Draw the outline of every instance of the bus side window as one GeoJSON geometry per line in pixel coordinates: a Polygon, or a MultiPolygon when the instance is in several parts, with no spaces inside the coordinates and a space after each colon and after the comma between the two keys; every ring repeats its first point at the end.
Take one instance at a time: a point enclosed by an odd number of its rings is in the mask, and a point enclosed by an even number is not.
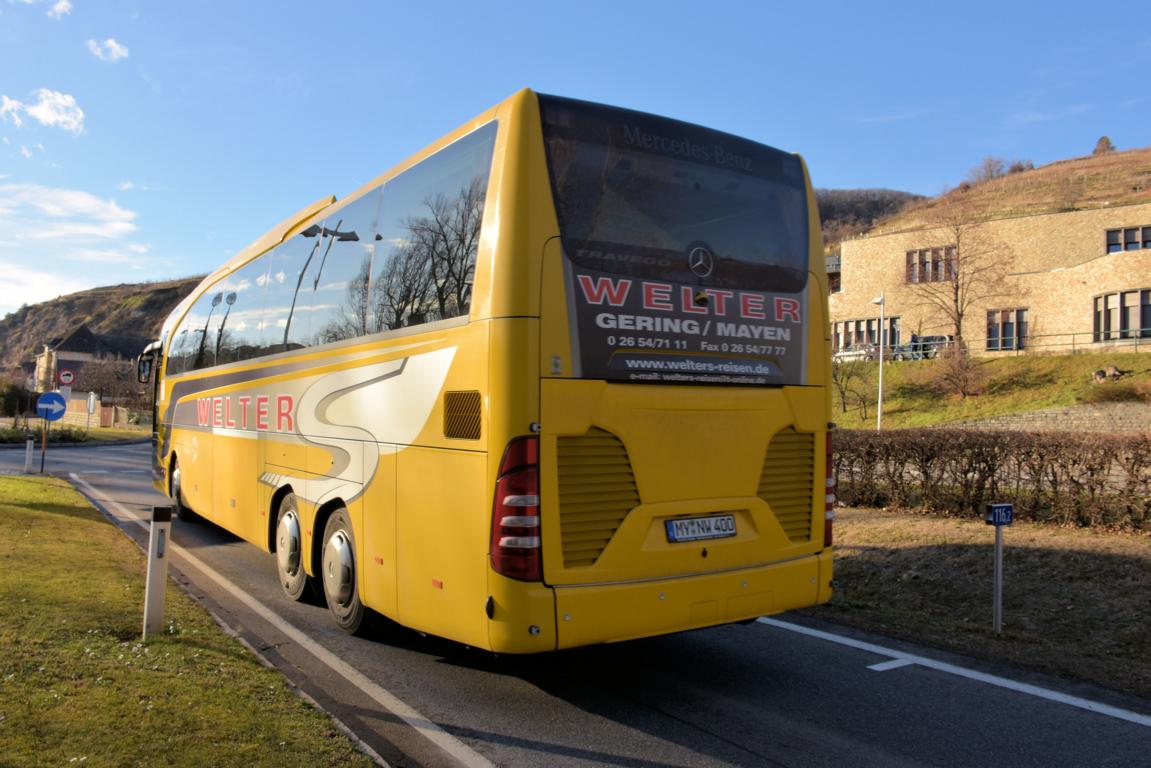
{"type": "Polygon", "coordinates": [[[221,282],[220,287],[225,297],[225,312],[221,317],[216,338],[216,364],[222,364],[249,359],[259,354],[259,330],[269,261],[265,255],[248,264],[221,282]]]}
{"type": "Polygon", "coordinates": [[[372,257],[376,247],[376,226],[382,189],[376,188],[340,210],[331,212],[328,217],[329,228],[324,231],[323,257],[319,259],[318,271],[306,287],[310,294],[311,324],[313,343],[326,343],[363,336],[380,331],[369,285],[372,257]]]}
{"type": "Polygon", "coordinates": [[[186,370],[187,351],[189,344],[186,318],[174,335],[169,351],[166,363],[165,374],[170,376],[182,373],[186,370]]]}
{"type": "Polygon", "coordinates": [[[474,272],[497,125],[492,121],[386,183],[380,220],[380,242],[373,268],[372,294],[383,328],[392,329],[465,315],[469,310],[474,272]]]}
{"type": "Polygon", "coordinates": [[[267,254],[269,265],[265,303],[260,322],[260,354],[273,354],[308,346],[310,297],[314,288],[306,283],[307,274],[315,275],[324,245],[323,222],[317,222],[267,254]]]}

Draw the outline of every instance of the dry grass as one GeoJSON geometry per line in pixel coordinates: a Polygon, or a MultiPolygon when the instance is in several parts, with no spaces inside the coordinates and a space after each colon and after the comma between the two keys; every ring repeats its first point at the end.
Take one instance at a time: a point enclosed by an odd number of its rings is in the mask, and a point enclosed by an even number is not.
{"type": "Polygon", "coordinates": [[[979,212],[981,216],[996,218],[1107,207],[1151,201],[1151,147],[1096,156],[1088,156],[1059,161],[1025,172],[1007,175],[978,184],[959,187],[945,194],[909,207],[902,212],[879,223],[872,233],[899,231],[920,227],[931,223],[941,209],[959,207],[979,212]]]}
{"type": "Polygon", "coordinates": [[[1151,536],[1103,533],[1018,522],[1005,530],[1003,635],[997,638],[992,630],[994,554],[994,529],[981,522],[874,509],[840,509],[836,523],[837,555],[833,602],[808,613],[825,619],[978,657],[1009,662],[1151,698],[1151,536]]]}

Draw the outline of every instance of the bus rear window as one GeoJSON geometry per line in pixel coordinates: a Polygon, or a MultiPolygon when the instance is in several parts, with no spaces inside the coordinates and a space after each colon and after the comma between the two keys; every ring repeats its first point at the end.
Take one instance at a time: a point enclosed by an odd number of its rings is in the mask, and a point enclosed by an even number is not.
{"type": "Polygon", "coordinates": [[[750,141],[701,127],[640,113],[552,97],[540,96],[543,128],[562,237],[568,258],[581,267],[602,272],[708,287],[796,293],[807,285],[808,227],[804,173],[798,157],[750,141]]]}
{"type": "Polygon", "coordinates": [[[809,250],[806,178],[799,158],[763,145],[693,125],[610,107],[540,96],[542,124],[564,254],[565,285],[569,303],[573,377],[638,383],[790,386],[806,383],[807,282],[809,250]]]}

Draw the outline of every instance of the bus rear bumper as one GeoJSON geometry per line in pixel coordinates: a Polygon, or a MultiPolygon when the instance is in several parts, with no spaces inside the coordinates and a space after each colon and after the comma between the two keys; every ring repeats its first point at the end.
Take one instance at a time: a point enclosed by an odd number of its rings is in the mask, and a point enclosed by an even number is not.
{"type": "Polygon", "coordinates": [[[623,584],[556,587],[557,647],[562,649],[592,644],[615,642],[747,620],[828,601],[830,594],[832,552],[830,548],[820,553],[785,562],[715,574],[623,584]]]}

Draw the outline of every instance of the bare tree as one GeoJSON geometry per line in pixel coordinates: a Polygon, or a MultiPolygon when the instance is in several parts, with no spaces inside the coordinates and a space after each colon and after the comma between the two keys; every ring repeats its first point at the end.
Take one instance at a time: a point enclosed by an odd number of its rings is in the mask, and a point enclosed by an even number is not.
{"type": "Polygon", "coordinates": [[[970,312],[977,308],[987,308],[1001,301],[1017,302],[1022,291],[1009,272],[1012,256],[1010,248],[990,235],[983,220],[974,216],[964,206],[952,206],[935,214],[932,222],[935,226],[931,231],[937,239],[937,246],[931,250],[942,255],[926,272],[909,266],[909,286],[921,305],[950,324],[957,348],[964,349],[965,322],[970,312]]]}
{"type": "Polygon", "coordinates": [[[867,389],[865,372],[868,364],[861,360],[833,361],[831,369],[834,391],[842,412],[846,414],[851,403],[858,405],[866,419],[866,398],[861,396],[867,389]]]}
{"type": "Polygon", "coordinates": [[[77,383],[80,389],[88,390],[96,393],[101,401],[108,400],[128,405],[133,403],[139,398],[140,390],[134,375],[134,367],[132,363],[118,358],[100,357],[84,364],[79,374],[77,383]]]}
{"type": "Polygon", "coordinates": [[[977,184],[992,180],[1006,175],[1007,171],[1007,163],[1001,158],[991,156],[987,156],[976,166],[969,171],[967,179],[971,184],[977,184]]]}
{"type": "Polygon", "coordinates": [[[428,314],[432,277],[430,267],[431,255],[422,241],[408,241],[394,251],[388,258],[387,264],[372,287],[372,299],[376,321],[380,330],[398,328],[423,321],[428,314]]]}
{"type": "Polygon", "coordinates": [[[460,189],[455,199],[440,194],[423,202],[429,215],[409,219],[404,223],[411,235],[410,245],[430,257],[431,287],[436,299],[439,319],[457,316],[465,311],[469,304],[476,255],[483,213],[483,198],[486,187],[482,178],[476,178],[460,189]]]}
{"type": "Polygon", "coordinates": [[[320,341],[335,341],[462,315],[468,310],[483,211],[484,179],[477,178],[459,188],[455,196],[436,194],[420,203],[426,214],[403,219],[404,237],[388,243],[389,250],[377,249],[379,271],[373,277],[368,262],[348,284],[346,300],[339,312],[320,332],[320,341]]]}
{"type": "Polygon", "coordinates": [[[974,358],[966,347],[957,346],[944,351],[938,365],[936,373],[939,386],[946,391],[958,395],[964,399],[981,391],[985,382],[985,372],[982,364],[974,358]]]}
{"type": "Polygon", "coordinates": [[[369,288],[371,273],[371,262],[365,258],[356,276],[348,282],[346,302],[340,306],[338,314],[326,323],[318,334],[318,344],[354,338],[376,332],[381,329],[372,314],[369,288]]]}

